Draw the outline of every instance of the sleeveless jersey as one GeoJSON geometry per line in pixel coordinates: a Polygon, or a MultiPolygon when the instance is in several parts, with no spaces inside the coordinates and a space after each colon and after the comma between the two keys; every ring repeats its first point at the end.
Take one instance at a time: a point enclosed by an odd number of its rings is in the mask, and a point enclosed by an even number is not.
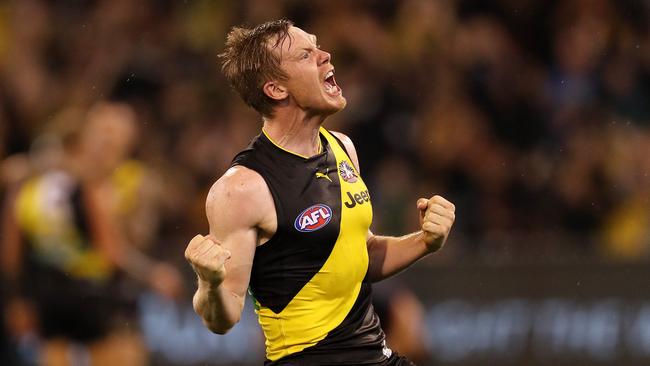
{"type": "Polygon", "coordinates": [[[83,200],[82,189],[76,180],[64,171],[53,171],[40,176],[36,176],[25,182],[18,193],[14,208],[17,221],[22,235],[28,244],[25,260],[26,267],[34,270],[34,267],[45,268],[59,272],[72,279],[105,282],[113,275],[113,269],[109,261],[92,243],[92,232],[83,200]]]}
{"type": "Polygon", "coordinates": [[[267,365],[320,364],[361,364],[381,362],[391,354],[385,347],[384,335],[371,303],[371,285],[366,276],[368,268],[367,235],[372,219],[372,208],[367,188],[340,141],[325,129],[320,128],[322,152],[309,158],[288,151],[273,142],[264,132],[254,138],[248,148],[237,155],[232,165],[242,165],[255,171],[263,177],[273,197],[277,219],[277,231],[271,239],[256,249],[251,276],[249,290],[254,299],[259,321],[265,335],[267,365]]]}
{"type": "Polygon", "coordinates": [[[52,171],[32,178],[25,182],[19,190],[13,209],[25,245],[22,257],[22,272],[18,282],[18,291],[33,302],[39,319],[39,332],[45,339],[64,338],[83,343],[93,342],[106,336],[111,329],[117,313],[122,313],[128,304],[117,290],[114,267],[106,256],[94,243],[96,237],[84,188],[78,181],[65,171],[52,171]]]}

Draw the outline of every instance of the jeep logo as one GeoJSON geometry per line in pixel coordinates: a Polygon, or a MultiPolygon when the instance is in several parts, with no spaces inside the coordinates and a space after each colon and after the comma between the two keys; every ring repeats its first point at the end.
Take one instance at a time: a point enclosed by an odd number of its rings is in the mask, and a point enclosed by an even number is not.
{"type": "Polygon", "coordinates": [[[355,207],[358,203],[360,205],[370,201],[370,197],[368,191],[369,190],[366,190],[359,193],[351,194],[353,193],[347,192],[346,192],[348,196],[349,200],[350,201],[344,202],[344,203],[346,207],[351,208],[355,207]]]}

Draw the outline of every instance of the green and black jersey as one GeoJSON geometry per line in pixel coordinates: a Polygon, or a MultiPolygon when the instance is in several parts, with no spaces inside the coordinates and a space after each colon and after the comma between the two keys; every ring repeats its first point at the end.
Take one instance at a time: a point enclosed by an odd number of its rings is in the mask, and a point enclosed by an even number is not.
{"type": "Polygon", "coordinates": [[[264,133],[256,137],[247,149],[238,154],[233,161],[233,165],[242,165],[259,173],[266,181],[274,200],[278,224],[276,233],[269,241],[257,248],[254,259],[250,283],[250,291],[254,298],[259,321],[266,337],[266,365],[323,364],[364,364],[381,362],[390,356],[390,350],[385,348],[384,335],[371,303],[371,286],[366,277],[368,268],[367,236],[372,219],[372,207],[367,188],[340,141],[322,127],[320,133],[322,152],[309,158],[288,151],[276,144],[264,133]]]}

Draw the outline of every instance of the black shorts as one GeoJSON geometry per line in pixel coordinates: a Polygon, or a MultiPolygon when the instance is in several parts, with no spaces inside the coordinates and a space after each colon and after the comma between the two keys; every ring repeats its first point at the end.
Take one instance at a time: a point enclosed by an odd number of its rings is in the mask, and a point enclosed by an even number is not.
{"type": "MultiPolygon", "coordinates": [[[[319,362],[316,357],[312,357],[308,360],[304,360],[292,359],[293,360],[284,359],[272,365],[285,366],[359,366],[359,363],[352,364],[325,362],[319,362]]],[[[389,358],[381,362],[377,363],[372,362],[368,363],[362,363],[363,366],[417,366],[411,361],[395,352],[389,358]]],[[[344,360],[345,356],[341,354],[341,359],[344,360]]],[[[264,365],[270,365],[268,361],[264,365]]],[[[327,358],[331,360],[331,356],[327,358]]]]}
{"type": "Polygon", "coordinates": [[[385,362],[378,365],[379,366],[416,366],[413,362],[409,360],[405,357],[400,355],[395,352],[394,351],[390,358],[388,358],[385,362]]]}
{"type": "Polygon", "coordinates": [[[88,343],[103,338],[109,332],[117,310],[121,308],[122,304],[113,283],[96,283],[72,278],[56,270],[44,270],[40,267],[38,271],[34,271],[30,277],[30,282],[24,292],[28,299],[35,303],[39,319],[39,330],[42,336],[47,339],[60,337],[83,343],[88,343]]]}

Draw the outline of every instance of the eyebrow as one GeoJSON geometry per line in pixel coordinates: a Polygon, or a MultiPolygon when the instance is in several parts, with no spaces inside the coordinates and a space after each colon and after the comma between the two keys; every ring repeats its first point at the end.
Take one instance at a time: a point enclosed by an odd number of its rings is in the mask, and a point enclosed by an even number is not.
{"type": "MultiPolygon", "coordinates": [[[[310,52],[313,51],[314,46],[313,48],[311,45],[308,47],[297,48],[294,54],[299,55],[300,53],[300,51],[306,51],[310,52]]],[[[316,46],[316,48],[318,48],[317,39],[317,37],[313,34],[308,34],[309,37],[313,42],[316,46]]]]}

